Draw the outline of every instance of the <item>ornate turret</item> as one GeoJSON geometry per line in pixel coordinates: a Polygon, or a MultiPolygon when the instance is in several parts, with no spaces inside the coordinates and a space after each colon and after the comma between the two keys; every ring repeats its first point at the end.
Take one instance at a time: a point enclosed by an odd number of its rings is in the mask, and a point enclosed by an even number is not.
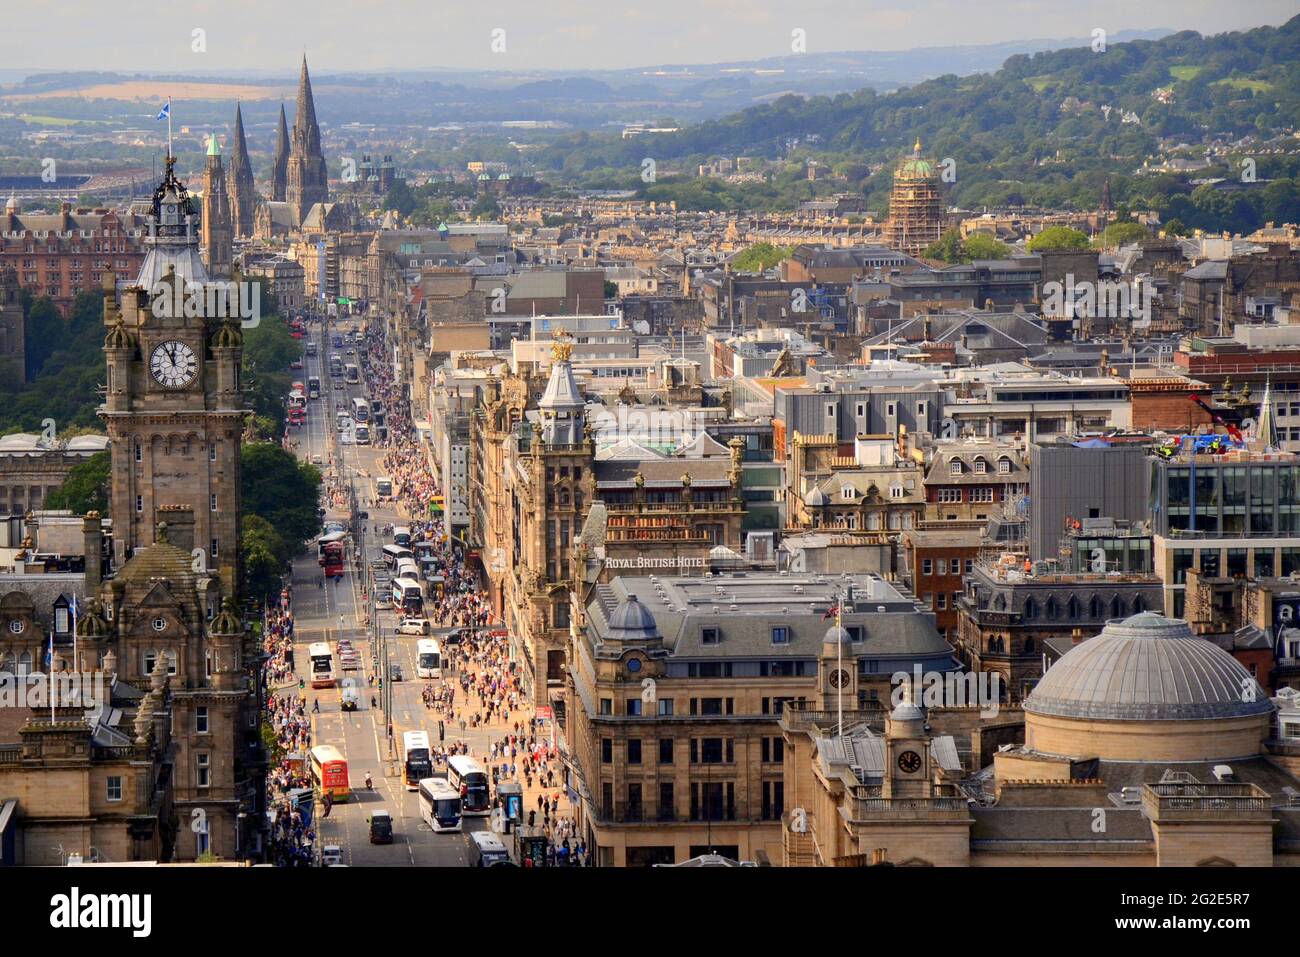
{"type": "Polygon", "coordinates": [[[547,445],[578,445],[583,441],[585,404],[574,377],[570,360],[572,344],[563,330],[557,330],[552,351],[552,365],[548,384],[539,404],[543,423],[542,436],[547,445]]]}

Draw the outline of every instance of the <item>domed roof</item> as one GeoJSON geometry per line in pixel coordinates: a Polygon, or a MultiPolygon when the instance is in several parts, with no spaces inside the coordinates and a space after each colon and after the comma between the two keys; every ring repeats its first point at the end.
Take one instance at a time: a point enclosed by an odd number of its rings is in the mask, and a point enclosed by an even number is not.
{"type": "MultiPolygon", "coordinates": [[[[160,541],[135,550],[131,558],[125,562],[115,580],[127,583],[147,582],[156,579],[166,579],[174,585],[195,588],[198,579],[192,568],[193,557],[185,550],[168,542],[162,537],[160,541]]],[[[166,536],[163,529],[161,536],[166,536]]]]}
{"type": "Polygon", "coordinates": [[[1254,715],[1270,712],[1272,703],[1243,666],[1213,642],[1194,636],[1185,621],[1169,619],[1153,612],[1143,612],[1124,620],[1110,621],[1099,636],[1074,647],[1049,669],[1024,702],[1025,712],[1049,716],[1103,720],[1200,720],[1254,715]]]}
{"type": "Polygon", "coordinates": [[[907,721],[915,721],[924,719],[924,714],[920,707],[913,702],[905,699],[899,702],[893,709],[890,714],[891,720],[896,722],[907,721]]]}
{"type": "Polygon", "coordinates": [[[805,505],[813,507],[819,507],[827,504],[827,498],[824,492],[818,487],[815,486],[804,495],[804,501],[805,505]]]}
{"type": "Polygon", "coordinates": [[[659,632],[653,615],[645,605],[640,602],[635,595],[629,595],[616,607],[609,620],[609,626],[606,637],[613,641],[639,641],[658,640],[659,632]]]}
{"type": "Polygon", "coordinates": [[[830,645],[840,644],[849,645],[852,643],[852,639],[848,631],[840,626],[833,626],[826,631],[824,636],[823,643],[830,645]]]}

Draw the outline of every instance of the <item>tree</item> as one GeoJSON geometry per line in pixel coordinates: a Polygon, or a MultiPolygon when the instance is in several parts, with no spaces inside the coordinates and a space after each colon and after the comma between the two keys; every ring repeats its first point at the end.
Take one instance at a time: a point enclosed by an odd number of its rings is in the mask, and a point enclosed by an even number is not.
{"type": "Polygon", "coordinates": [[[923,257],[929,259],[935,259],[948,263],[957,263],[962,262],[962,243],[959,230],[952,228],[945,231],[937,241],[929,245],[923,252],[923,257]]]}
{"type": "Polygon", "coordinates": [[[287,545],[289,558],[302,552],[305,542],[320,530],[316,512],[321,478],[320,471],[311,464],[300,462],[288,451],[275,442],[258,442],[243,445],[242,480],[242,495],[244,514],[264,518],[287,545]]]}
{"type": "Polygon", "coordinates": [[[491,220],[499,219],[501,215],[500,207],[495,198],[489,194],[484,194],[474,205],[471,211],[471,215],[477,218],[481,218],[491,220]]]}
{"type": "Polygon", "coordinates": [[[764,241],[750,246],[733,258],[732,265],[736,271],[745,272],[763,272],[772,268],[790,256],[792,252],[790,247],[775,246],[764,241]]]}
{"type": "Polygon", "coordinates": [[[958,229],[953,228],[944,232],[940,239],[926,248],[923,254],[924,258],[937,259],[947,263],[968,263],[977,259],[997,259],[1006,258],[1010,253],[1009,246],[988,235],[976,233],[963,240],[958,229]]]}
{"type": "Polygon", "coordinates": [[[1045,229],[1029,241],[1026,246],[1030,253],[1046,250],[1083,249],[1089,248],[1089,239],[1083,232],[1064,226],[1054,226],[1045,229]]]}
{"type": "Polygon", "coordinates": [[[1010,247],[993,237],[977,233],[966,238],[963,244],[965,257],[964,261],[998,259],[1002,259],[1010,256],[1010,247]]]}
{"type": "Polygon", "coordinates": [[[244,576],[244,593],[247,597],[262,601],[280,591],[282,574],[290,557],[287,544],[269,521],[257,515],[245,514],[241,523],[244,576]]]}
{"type": "Polygon", "coordinates": [[[1151,234],[1149,230],[1140,223],[1129,221],[1127,222],[1115,222],[1106,227],[1101,236],[1100,245],[1107,248],[1131,244],[1150,238],[1151,234]]]}
{"type": "Polygon", "coordinates": [[[46,500],[45,507],[49,509],[67,509],[78,515],[83,515],[93,509],[107,516],[110,490],[111,454],[106,450],[94,454],[72,468],[61,486],[51,492],[46,500]]]}

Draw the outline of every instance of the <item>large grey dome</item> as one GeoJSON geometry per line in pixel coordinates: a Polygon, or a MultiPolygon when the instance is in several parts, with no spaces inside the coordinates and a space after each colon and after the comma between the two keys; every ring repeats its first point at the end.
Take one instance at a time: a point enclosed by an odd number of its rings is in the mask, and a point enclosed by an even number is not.
{"type": "Polygon", "coordinates": [[[639,601],[635,595],[630,595],[615,608],[610,617],[606,639],[614,641],[647,641],[659,639],[659,632],[653,615],[646,606],[639,601]]]}
{"type": "Polygon", "coordinates": [[[1103,720],[1198,720],[1247,716],[1269,712],[1273,708],[1269,698],[1240,663],[1211,641],[1195,637],[1185,621],[1169,619],[1150,611],[1109,622],[1100,635],[1074,647],[1049,669],[1024,702],[1025,711],[1040,715],[1103,720]]]}

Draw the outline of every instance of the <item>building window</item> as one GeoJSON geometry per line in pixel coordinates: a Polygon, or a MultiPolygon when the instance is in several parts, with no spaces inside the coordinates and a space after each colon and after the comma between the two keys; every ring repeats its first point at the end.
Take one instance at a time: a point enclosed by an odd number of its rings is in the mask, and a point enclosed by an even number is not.
{"type": "Polygon", "coordinates": [[[674,712],[673,699],[669,698],[665,699],[659,699],[658,704],[658,714],[661,716],[672,716],[674,712]]]}
{"type": "Polygon", "coordinates": [[[933,573],[933,561],[930,559],[922,559],[922,574],[929,575],[933,573]]]}
{"type": "Polygon", "coordinates": [[[219,542],[217,538],[212,538],[210,541],[210,554],[212,559],[217,559],[219,554],[219,542]]]}
{"type": "Polygon", "coordinates": [[[974,462],[974,467],[973,469],[975,474],[985,474],[987,470],[987,465],[984,459],[978,457],[974,462]]]}
{"type": "Polygon", "coordinates": [[[108,776],[107,783],[106,798],[108,802],[120,802],[123,797],[123,791],[122,778],[119,776],[108,776]]]}
{"type": "Polygon", "coordinates": [[[215,462],[217,457],[217,450],[215,444],[209,444],[208,455],[210,462],[215,462]]]}
{"type": "Polygon", "coordinates": [[[936,610],[946,610],[947,606],[947,594],[939,591],[936,595],[936,610]]]}
{"type": "Polygon", "coordinates": [[[997,472],[1002,475],[1010,474],[1011,470],[1011,461],[1007,458],[999,458],[997,472]]]}
{"type": "Polygon", "coordinates": [[[990,487],[975,487],[970,490],[971,494],[970,501],[973,503],[991,503],[993,500],[993,489],[990,487]]]}
{"type": "Polygon", "coordinates": [[[948,504],[959,503],[962,501],[962,492],[960,488],[940,488],[938,491],[938,503],[948,504]]]}
{"type": "Polygon", "coordinates": [[[642,764],[642,758],[641,739],[628,739],[627,744],[627,762],[630,764],[642,764]]]}
{"type": "Polygon", "coordinates": [[[772,627],[772,640],[773,644],[788,644],[790,639],[789,627],[784,626],[772,627]]]}
{"type": "Polygon", "coordinates": [[[612,715],[613,711],[612,698],[602,698],[599,700],[598,713],[601,715],[612,715]]]}
{"type": "Polygon", "coordinates": [[[660,738],[658,744],[658,764],[674,764],[674,739],[670,738],[660,738]]]}
{"type": "Polygon", "coordinates": [[[962,463],[958,460],[953,460],[950,464],[950,475],[961,475],[963,470],[962,467],[962,463]]]}
{"type": "Polygon", "coordinates": [[[641,716],[642,712],[642,702],[640,698],[628,698],[626,701],[626,716],[641,716]]]}
{"type": "Polygon", "coordinates": [[[137,494],[135,501],[135,511],[138,513],[143,513],[144,509],[143,502],[143,496],[137,494]]]}
{"type": "Polygon", "coordinates": [[[217,495],[214,493],[210,495],[210,511],[215,512],[218,510],[217,499],[217,495]]]}
{"type": "Polygon", "coordinates": [[[205,706],[200,706],[196,708],[195,719],[195,731],[199,734],[206,734],[209,730],[209,723],[208,708],[205,706]]]}
{"type": "Polygon", "coordinates": [[[702,629],[701,638],[703,644],[710,645],[715,645],[720,643],[721,637],[720,629],[716,627],[706,627],[702,629]]]}
{"type": "Polygon", "coordinates": [[[946,559],[937,559],[936,574],[938,575],[946,575],[948,566],[946,559]]]}
{"type": "Polygon", "coordinates": [[[205,752],[196,753],[196,761],[197,777],[196,786],[199,788],[206,788],[210,787],[210,755],[205,752]]]}
{"type": "Polygon", "coordinates": [[[612,763],[613,741],[611,738],[601,738],[601,762],[607,764],[612,763]]]}
{"type": "Polygon", "coordinates": [[[137,462],[142,462],[142,443],[137,439],[134,445],[134,460],[137,462]]]}
{"type": "Polygon", "coordinates": [[[856,496],[856,488],[850,485],[845,485],[841,487],[841,496],[843,500],[848,501],[854,500],[856,496]]]}

